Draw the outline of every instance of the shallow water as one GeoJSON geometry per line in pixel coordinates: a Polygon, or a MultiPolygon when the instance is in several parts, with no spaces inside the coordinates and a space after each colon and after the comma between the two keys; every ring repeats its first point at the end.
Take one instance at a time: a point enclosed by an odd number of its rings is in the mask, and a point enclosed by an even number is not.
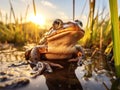
{"type": "Polygon", "coordinates": [[[0,51],[0,90],[40,90],[106,90],[110,89],[112,84],[111,79],[113,79],[114,75],[115,74],[111,75],[111,71],[107,70],[104,68],[105,66],[98,55],[95,56],[97,57],[91,58],[86,58],[86,60],[84,60],[84,62],[82,66],[77,66],[77,64],[76,62],[68,63],[67,60],[63,61],[55,61],[55,63],[58,63],[64,66],[64,68],[62,69],[57,68],[53,68],[53,72],[49,73],[45,72],[41,75],[37,76],[36,78],[32,78],[33,75],[31,74],[32,70],[30,66],[31,65],[26,64],[24,57],[24,52],[22,51],[18,51],[17,49],[13,48],[12,50],[10,49],[0,51]]]}

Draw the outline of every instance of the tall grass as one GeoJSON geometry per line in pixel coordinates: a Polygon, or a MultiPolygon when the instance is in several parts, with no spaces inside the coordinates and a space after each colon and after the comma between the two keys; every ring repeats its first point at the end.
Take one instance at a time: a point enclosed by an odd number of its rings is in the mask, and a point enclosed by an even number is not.
{"type": "Polygon", "coordinates": [[[97,0],[89,0],[89,5],[90,9],[89,13],[88,22],[86,28],[86,33],[83,39],[82,38],[83,42],[81,42],[85,45],[84,46],[88,45],[88,47],[92,45],[92,43],[90,43],[92,40],[93,30],[94,20],[94,16],[95,2],[97,0]],[[87,44],[88,43],[90,44],[87,44]]]}
{"type": "Polygon", "coordinates": [[[116,70],[116,74],[120,79],[120,34],[119,25],[118,12],[118,8],[117,3],[118,5],[117,0],[109,0],[110,9],[111,17],[112,32],[113,46],[114,57],[116,70]]]}
{"type": "Polygon", "coordinates": [[[15,14],[12,3],[11,4],[11,0],[9,0],[10,8],[10,17],[11,19],[11,15],[12,13],[15,23],[17,21],[16,18],[15,14]]]}
{"type": "MultiPolygon", "coordinates": [[[[91,27],[86,27],[85,30],[85,35],[80,41],[80,42],[82,45],[83,46],[88,48],[95,47],[100,48],[100,45],[102,45],[102,46],[101,50],[102,48],[104,52],[104,50],[108,45],[111,41],[111,27],[110,20],[105,20],[105,16],[101,21],[99,20],[100,16],[98,14],[94,17],[93,22],[94,22],[92,27],[92,31],[91,32],[91,27]]],[[[90,21],[89,23],[91,24],[90,21]]]]}
{"type": "Polygon", "coordinates": [[[25,14],[25,19],[24,17],[25,21],[26,22],[28,14],[29,5],[28,3],[25,14]]]}
{"type": "Polygon", "coordinates": [[[34,14],[36,17],[36,8],[35,1],[33,0],[33,4],[34,14]]]}
{"type": "MultiPolygon", "coordinates": [[[[10,8],[9,20],[8,18],[8,14],[6,14],[6,16],[5,25],[2,21],[2,13],[0,10],[0,19],[1,17],[0,24],[0,42],[4,42],[2,43],[6,42],[13,43],[17,45],[24,45],[26,43],[32,43],[39,42],[39,41],[42,36],[42,34],[46,32],[46,30],[40,29],[40,27],[35,24],[31,22],[27,22],[23,23],[22,20],[25,19],[25,22],[27,17],[29,6],[29,4],[26,9],[25,17],[24,19],[21,15],[20,18],[21,16],[20,22],[18,19],[15,15],[15,13],[11,0],[9,0],[10,8]],[[11,18],[13,17],[15,23],[11,23],[11,18]],[[8,25],[7,23],[8,21],[8,25]]],[[[34,13],[36,16],[36,10],[35,1],[33,0],[33,5],[34,13]]]]}
{"type": "Polygon", "coordinates": [[[30,22],[28,23],[18,24],[14,24],[10,23],[8,24],[0,23],[0,42],[4,43],[4,42],[8,41],[7,42],[16,44],[17,45],[23,45],[27,43],[35,43],[36,41],[35,42],[36,36],[35,37],[36,33],[38,37],[37,38],[38,41],[36,42],[40,42],[39,41],[42,36],[42,34],[46,32],[46,30],[41,29],[37,26],[34,24],[30,22]]]}

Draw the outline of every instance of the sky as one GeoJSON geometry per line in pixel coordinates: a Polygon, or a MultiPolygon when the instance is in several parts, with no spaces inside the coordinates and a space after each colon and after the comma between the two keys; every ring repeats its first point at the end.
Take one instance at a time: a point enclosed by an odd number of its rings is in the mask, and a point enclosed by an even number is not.
{"type": "MultiPolygon", "coordinates": [[[[36,12],[37,14],[41,14],[45,19],[47,24],[47,22],[51,22],[56,19],[59,18],[63,20],[63,21],[67,21],[72,20],[73,16],[73,8],[72,10],[73,6],[73,0],[35,0],[36,8],[36,12]]],[[[15,14],[15,15],[19,20],[21,16],[22,17],[25,18],[26,13],[27,9],[28,6],[27,19],[29,22],[29,18],[31,14],[35,14],[34,13],[33,7],[32,0],[11,0],[15,14]]],[[[75,0],[75,19],[78,19],[82,21],[84,26],[85,26],[87,22],[87,18],[89,13],[89,3],[88,1],[90,0],[75,0]]],[[[0,20],[5,21],[6,13],[9,19],[10,13],[10,7],[9,0],[0,0],[0,11],[2,14],[2,19],[0,16],[0,20]]],[[[105,8],[104,15],[102,16],[105,16],[108,12],[109,14],[109,3],[108,1],[110,0],[96,0],[95,14],[99,9],[99,13],[102,12],[103,8],[105,8]]],[[[119,14],[120,12],[120,0],[118,0],[118,4],[119,14]]]]}

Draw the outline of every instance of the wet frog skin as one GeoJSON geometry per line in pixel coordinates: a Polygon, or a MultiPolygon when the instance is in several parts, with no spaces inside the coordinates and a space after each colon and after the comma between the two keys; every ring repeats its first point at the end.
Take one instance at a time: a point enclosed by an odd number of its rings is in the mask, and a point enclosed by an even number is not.
{"type": "Polygon", "coordinates": [[[73,57],[72,56],[73,54],[77,54],[79,52],[78,47],[80,46],[77,46],[77,41],[81,39],[84,35],[84,31],[79,27],[77,23],[71,22],[66,23],[64,24],[63,29],[57,31],[53,34],[52,34],[47,37],[47,41],[48,45],[47,44],[48,48],[48,53],[45,54],[45,55],[47,58],[52,60],[57,59],[62,59],[60,60],[64,59],[68,59],[73,57]]]}
{"type": "MultiPolygon", "coordinates": [[[[42,45],[38,45],[33,48],[25,53],[26,59],[27,59],[31,62],[37,64],[40,60],[40,62],[47,63],[51,66],[59,67],[60,68],[64,68],[61,65],[53,63],[50,61],[60,60],[62,61],[70,59],[77,57],[81,57],[83,54],[84,53],[80,45],[77,45],[77,42],[83,37],[85,32],[84,31],[77,22],[67,22],[62,24],[62,28],[58,29],[53,33],[50,34],[46,36],[46,43],[42,45]]],[[[46,65],[45,63],[44,65],[46,65]]],[[[40,66],[39,64],[38,66],[40,66]]]]}

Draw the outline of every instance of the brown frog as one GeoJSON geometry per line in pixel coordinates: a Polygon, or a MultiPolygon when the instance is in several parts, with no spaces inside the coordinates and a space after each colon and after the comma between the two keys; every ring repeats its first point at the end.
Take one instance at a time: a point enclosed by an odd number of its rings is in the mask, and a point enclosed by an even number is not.
{"type": "Polygon", "coordinates": [[[85,32],[84,31],[81,27],[81,23],[77,20],[73,22],[69,22],[63,23],[62,20],[58,19],[54,21],[53,26],[50,30],[45,36],[45,38],[41,41],[45,41],[40,45],[38,45],[33,48],[25,53],[25,55],[26,59],[30,61],[32,63],[38,63],[39,61],[44,63],[42,64],[37,66],[46,67],[47,67],[51,68],[47,65],[49,64],[50,66],[54,66],[58,67],[63,68],[63,66],[59,64],[53,63],[52,62],[52,61],[57,60],[63,60],[63,62],[66,58],[66,60],[71,59],[71,60],[68,61],[75,61],[79,59],[72,59],[73,58],[81,57],[83,54],[84,53],[81,47],[82,46],[77,45],[77,41],[81,39],[84,35],[85,32]]]}

